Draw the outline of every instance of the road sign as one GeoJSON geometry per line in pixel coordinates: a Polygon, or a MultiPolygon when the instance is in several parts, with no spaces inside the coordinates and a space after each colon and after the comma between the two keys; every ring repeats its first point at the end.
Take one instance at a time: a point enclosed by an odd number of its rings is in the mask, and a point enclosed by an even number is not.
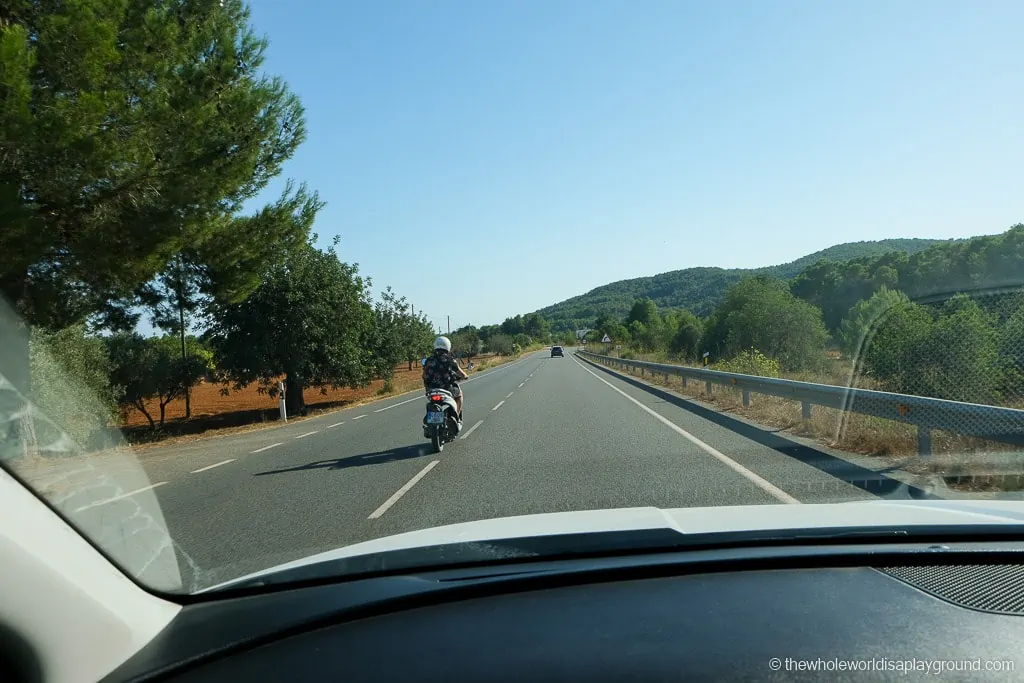
{"type": "Polygon", "coordinates": [[[609,343],[612,341],[608,335],[606,334],[605,334],[602,339],[602,343],[609,343]]]}

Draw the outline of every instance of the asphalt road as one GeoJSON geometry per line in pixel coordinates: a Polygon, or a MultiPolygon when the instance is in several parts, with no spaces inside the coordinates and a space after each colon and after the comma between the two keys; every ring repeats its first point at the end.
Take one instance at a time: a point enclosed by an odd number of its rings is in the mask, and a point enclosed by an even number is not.
{"type": "Polygon", "coordinates": [[[140,455],[173,537],[202,587],[338,546],[432,526],[511,515],[633,506],[677,507],[848,501],[888,494],[885,478],[707,408],[666,391],[651,388],[572,356],[551,359],[545,351],[478,375],[465,384],[464,432],[437,455],[422,435],[423,395],[417,392],[283,426],[150,451],[140,455]]]}

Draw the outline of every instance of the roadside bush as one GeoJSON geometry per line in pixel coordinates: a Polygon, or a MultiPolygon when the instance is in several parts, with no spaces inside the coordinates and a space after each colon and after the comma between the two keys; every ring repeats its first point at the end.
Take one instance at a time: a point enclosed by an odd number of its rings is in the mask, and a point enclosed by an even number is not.
{"type": "Polygon", "coordinates": [[[756,349],[749,349],[738,354],[728,361],[722,361],[715,365],[714,369],[727,372],[777,378],[780,376],[780,362],[766,356],[756,349]]]}

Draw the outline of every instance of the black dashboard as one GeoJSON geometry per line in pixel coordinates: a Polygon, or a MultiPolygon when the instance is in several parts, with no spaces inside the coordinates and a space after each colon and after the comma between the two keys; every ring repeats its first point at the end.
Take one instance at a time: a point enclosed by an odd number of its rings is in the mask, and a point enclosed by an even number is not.
{"type": "Polygon", "coordinates": [[[210,683],[226,681],[487,681],[601,681],[1018,680],[1024,675],[1024,560],[1020,542],[935,545],[904,544],[726,549],[479,566],[309,585],[281,590],[252,590],[247,594],[188,605],[159,637],[104,681],[108,683],[164,680],[185,683],[210,683]]]}

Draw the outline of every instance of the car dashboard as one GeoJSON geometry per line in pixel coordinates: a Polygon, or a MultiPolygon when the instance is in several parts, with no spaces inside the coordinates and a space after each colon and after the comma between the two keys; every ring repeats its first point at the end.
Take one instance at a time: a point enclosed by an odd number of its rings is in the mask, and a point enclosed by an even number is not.
{"type": "Polygon", "coordinates": [[[211,683],[227,680],[266,681],[461,681],[498,682],[541,681],[902,680],[934,677],[938,666],[953,680],[1020,680],[1024,657],[1024,569],[1019,543],[994,542],[929,545],[905,543],[721,549],[491,564],[291,586],[244,588],[229,597],[197,596],[153,642],[104,680],[108,683],[155,681],[211,683]]]}

